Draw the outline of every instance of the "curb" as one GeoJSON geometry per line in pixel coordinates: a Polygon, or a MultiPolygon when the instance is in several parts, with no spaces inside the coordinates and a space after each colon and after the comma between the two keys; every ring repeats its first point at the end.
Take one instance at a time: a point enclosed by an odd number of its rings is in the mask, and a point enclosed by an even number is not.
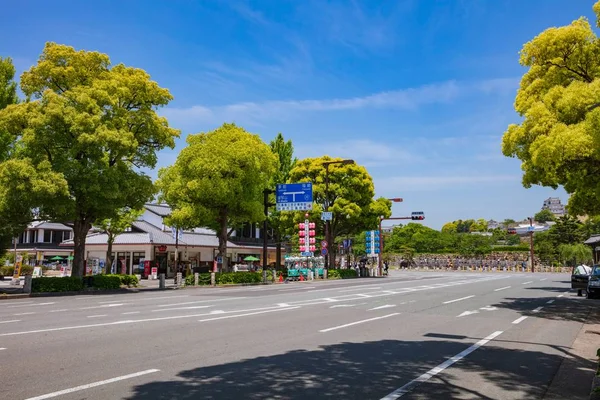
{"type": "MultiPolygon", "coordinates": [[[[600,362],[598,362],[596,372],[593,379],[592,384],[590,396],[590,400],[600,400],[600,362]]],[[[600,359],[600,349],[598,349],[597,353],[600,359]]]]}

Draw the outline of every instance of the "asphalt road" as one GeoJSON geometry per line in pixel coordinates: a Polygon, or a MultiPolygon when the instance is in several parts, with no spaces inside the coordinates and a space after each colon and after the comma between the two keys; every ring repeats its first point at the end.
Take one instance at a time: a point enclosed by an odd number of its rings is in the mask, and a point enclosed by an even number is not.
{"type": "Polygon", "coordinates": [[[0,364],[2,371],[0,398],[11,399],[380,399],[541,399],[578,333],[590,308],[598,302],[577,297],[570,289],[569,275],[506,273],[423,273],[397,272],[390,278],[295,283],[244,288],[204,288],[130,294],[35,298],[0,302],[0,364]]]}

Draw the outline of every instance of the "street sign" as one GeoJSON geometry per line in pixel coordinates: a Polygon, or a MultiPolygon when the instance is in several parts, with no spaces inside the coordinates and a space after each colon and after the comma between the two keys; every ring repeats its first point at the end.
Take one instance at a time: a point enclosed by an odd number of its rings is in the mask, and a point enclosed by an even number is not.
{"type": "Polygon", "coordinates": [[[314,253],[312,252],[301,252],[301,256],[304,257],[313,257],[314,255],[314,253]]]}
{"type": "Polygon", "coordinates": [[[216,260],[217,263],[221,263],[223,262],[223,258],[220,256],[218,256],[216,260]]]}
{"type": "Polygon", "coordinates": [[[321,215],[321,220],[325,221],[329,220],[330,222],[332,219],[332,212],[322,212],[321,215]]]}
{"type": "Polygon", "coordinates": [[[535,228],[534,226],[528,226],[527,232],[528,230],[528,232],[532,232],[536,229],[535,228]]]}
{"type": "Polygon", "coordinates": [[[328,242],[324,240],[322,241],[321,242],[321,247],[323,248],[327,248],[328,246],[328,242]]]}
{"type": "Polygon", "coordinates": [[[325,256],[329,253],[328,252],[327,248],[323,248],[321,251],[321,253],[324,257],[325,256]]]}
{"type": "Polygon", "coordinates": [[[278,184],[276,188],[276,211],[297,211],[312,210],[313,204],[313,196],[312,183],[278,184]]]}

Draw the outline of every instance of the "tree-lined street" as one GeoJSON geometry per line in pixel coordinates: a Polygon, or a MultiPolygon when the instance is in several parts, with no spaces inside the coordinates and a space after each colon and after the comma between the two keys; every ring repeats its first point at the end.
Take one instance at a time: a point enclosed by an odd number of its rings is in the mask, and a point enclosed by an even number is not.
{"type": "MultiPolygon", "coordinates": [[[[542,398],[578,334],[594,303],[576,298],[563,274],[395,272],[391,278],[324,282],[301,282],[285,285],[205,289],[192,289],[120,295],[34,298],[4,302],[0,316],[0,344],[3,363],[12,367],[5,372],[1,397],[19,398],[104,399],[108,398],[149,399],[200,398],[328,398],[385,399],[467,398],[506,399],[542,398]],[[37,371],[24,378],[23,371],[37,371]]],[[[581,377],[572,377],[570,392],[574,399],[590,387],[577,388],[581,377]]]]}

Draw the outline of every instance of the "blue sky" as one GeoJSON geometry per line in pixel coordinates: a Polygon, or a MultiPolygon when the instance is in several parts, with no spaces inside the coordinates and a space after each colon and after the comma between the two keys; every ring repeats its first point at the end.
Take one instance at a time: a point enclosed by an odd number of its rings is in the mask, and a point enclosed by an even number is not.
{"type": "Polygon", "coordinates": [[[593,20],[592,1],[536,0],[476,0],[320,1],[316,0],[224,1],[9,1],[3,7],[3,38],[0,42],[0,56],[12,56],[19,74],[34,64],[47,40],[107,53],[113,62],[146,69],[160,85],[169,88],[176,99],[162,113],[183,133],[177,149],[161,152],[160,166],[172,164],[187,134],[210,130],[225,122],[236,122],[269,142],[279,131],[294,142],[298,158],[328,154],[352,158],[368,168],[375,181],[377,196],[404,197],[404,203],[394,204],[394,216],[408,215],[412,211],[425,211],[425,224],[438,229],[447,221],[471,218],[522,219],[538,211],[546,197],[557,196],[566,202],[568,195],[561,189],[521,187],[520,161],[503,157],[500,150],[501,136],[509,123],[520,121],[512,106],[518,82],[525,70],[517,64],[520,46],[548,27],[566,25],[583,14],[593,20]]]}

